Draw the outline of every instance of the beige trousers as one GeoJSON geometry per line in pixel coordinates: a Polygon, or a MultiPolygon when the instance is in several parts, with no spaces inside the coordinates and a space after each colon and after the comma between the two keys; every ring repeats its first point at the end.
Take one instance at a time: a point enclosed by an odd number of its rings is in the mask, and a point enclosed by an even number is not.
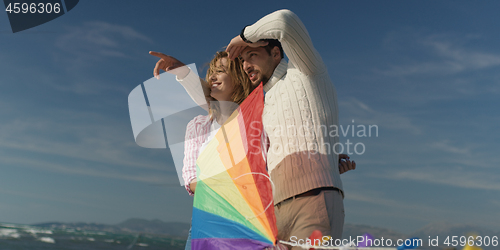
{"type": "MultiPolygon", "coordinates": [[[[307,239],[314,230],[320,230],[324,236],[330,236],[334,239],[341,239],[344,222],[344,212],[343,199],[339,190],[322,190],[318,195],[294,198],[286,200],[275,205],[275,213],[277,221],[278,235],[278,239],[289,242],[301,243],[305,244],[307,239]]],[[[290,249],[301,249],[301,247],[294,247],[290,249]]]]}

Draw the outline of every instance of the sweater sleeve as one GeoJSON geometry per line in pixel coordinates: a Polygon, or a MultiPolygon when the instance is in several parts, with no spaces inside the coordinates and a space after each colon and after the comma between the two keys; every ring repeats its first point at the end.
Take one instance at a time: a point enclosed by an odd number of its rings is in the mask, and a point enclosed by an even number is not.
{"type": "Polygon", "coordinates": [[[186,91],[195,103],[199,106],[208,111],[208,106],[202,86],[202,84],[205,84],[205,81],[198,76],[194,71],[190,69],[189,72],[184,78],[180,79],[176,76],[176,80],[184,87],[186,91]]]}
{"type": "Polygon", "coordinates": [[[287,9],[274,12],[262,18],[252,25],[245,27],[243,34],[246,39],[251,42],[256,42],[262,39],[276,39],[281,42],[283,49],[289,60],[297,69],[306,75],[310,75],[322,73],[327,70],[319,54],[313,46],[311,39],[304,25],[295,13],[287,9]]]}

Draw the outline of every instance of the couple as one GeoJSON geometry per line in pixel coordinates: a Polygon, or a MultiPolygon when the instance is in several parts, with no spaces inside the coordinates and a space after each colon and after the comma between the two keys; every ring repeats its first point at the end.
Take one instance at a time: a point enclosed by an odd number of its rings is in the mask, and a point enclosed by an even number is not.
{"type": "MultiPolygon", "coordinates": [[[[269,148],[267,154],[268,171],[275,185],[274,200],[279,239],[285,241],[305,239],[316,229],[335,239],[341,238],[344,219],[343,194],[340,173],[355,168],[355,163],[350,161],[346,155],[336,155],[334,148],[339,141],[339,137],[330,137],[328,132],[323,129],[338,125],[338,109],[335,90],[322,59],[313,46],[307,31],[298,17],[290,10],[280,10],[265,16],[252,25],[246,26],[238,36],[234,37],[220,57],[213,60],[207,74],[207,81],[211,89],[206,88],[205,96],[210,96],[220,101],[228,100],[238,102],[236,97],[243,93],[243,99],[256,86],[262,82],[266,93],[263,117],[263,125],[269,139],[269,148]],[[290,62],[283,59],[285,52],[290,62]]],[[[157,63],[154,74],[158,76],[160,68],[175,74],[181,83],[192,73],[185,67],[180,67],[177,73],[174,68],[182,65],[178,60],[160,53],[150,53],[161,58],[157,63]]],[[[216,129],[210,118],[201,119],[197,122],[195,118],[190,124],[195,126],[194,133],[199,133],[201,129],[216,129]]],[[[189,193],[195,190],[195,184],[185,179],[189,193]]],[[[192,98],[200,100],[200,96],[186,87],[192,98]]],[[[189,168],[189,161],[185,155],[185,168],[189,168]]],[[[224,115],[220,115],[220,120],[224,121],[224,115]]],[[[220,124],[219,117],[214,120],[220,124]]]]}

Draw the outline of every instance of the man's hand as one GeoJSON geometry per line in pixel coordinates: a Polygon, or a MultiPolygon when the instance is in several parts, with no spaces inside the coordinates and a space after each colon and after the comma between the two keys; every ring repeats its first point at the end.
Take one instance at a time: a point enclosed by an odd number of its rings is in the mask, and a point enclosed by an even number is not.
{"type": "Polygon", "coordinates": [[[354,170],[356,168],[356,164],[354,161],[350,161],[350,159],[348,155],[344,154],[339,154],[339,173],[342,174],[350,170],[354,170]]]}
{"type": "Polygon", "coordinates": [[[181,78],[185,77],[189,72],[188,68],[176,70],[175,72],[170,70],[172,70],[178,68],[182,66],[185,66],[185,64],[181,62],[177,59],[171,56],[169,56],[159,52],[150,51],[149,54],[157,57],[161,59],[157,62],[153,73],[155,78],[159,79],[160,69],[166,71],[170,71],[177,76],[181,78]]]}
{"type": "Polygon", "coordinates": [[[235,37],[234,37],[228,45],[226,49],[226,51],[229,55],[229,59],[233,60],[239,56],[240,56],[241,52],[247,47],[258,47],[265,46],[269,43],[266,41],[258,41],[254,43],[246,43],[239,35],[235,37]]]}

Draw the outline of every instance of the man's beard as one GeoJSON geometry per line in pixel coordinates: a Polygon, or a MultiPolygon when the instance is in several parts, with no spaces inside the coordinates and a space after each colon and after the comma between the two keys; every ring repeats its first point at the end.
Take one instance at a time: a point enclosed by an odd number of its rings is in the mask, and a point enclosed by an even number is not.
{"type": "Polygon", "coordinates": [[[262,81],[263,87],[269,80],[270,79],[264,76],[262,76],[262,79],[256,83],[257,85],[261,83],[262,81]]]}

